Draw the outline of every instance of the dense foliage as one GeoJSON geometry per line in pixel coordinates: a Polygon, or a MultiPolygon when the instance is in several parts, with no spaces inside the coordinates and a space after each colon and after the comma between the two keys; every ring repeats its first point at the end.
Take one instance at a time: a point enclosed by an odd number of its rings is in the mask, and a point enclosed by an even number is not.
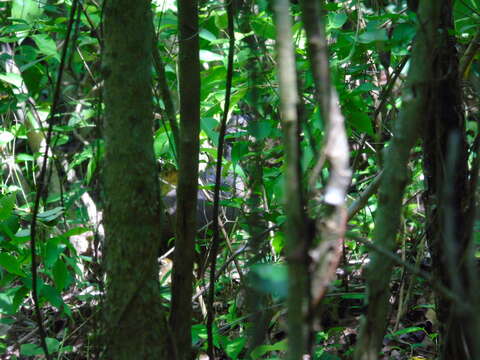
{"type": "MultiPolygon", "coordinates": [[[[105,201],[102,186],[104,160],[102,74],[102,0],[70,1],[7,0],[0,3],[0,164],[0,357],[11,360],[43,355],[40,338],[44,336],[50,353],[59,359],[93,359],[103,352],[101,317],[105,289],[102,209],[105,201]],[[37,331],[39,309],[44,329],[37,331]],[[32,228],[36,232],[32,257],[32,228]],[[33,281],[37,291],[32,297],[33,281]],[[38,297],[38,310],[33,302],[38,297]]],[[[444,319],[437,320],[434,290],[441,281],[432,269],[431,245],[427,242],[424,153],[420,141],[414,145],[408,162],[409,176],[404,197],[396,249],[386,249],[375,245],[372,239],[378,202],[376,191],[384,164],[384,157],[405,98],[404,83],[411,65],[412,44],[417,35],[418,17],[410,1],[356,0],[326,1],[324,12],[331,75],[348,136],[352,177],[347,200],[349,220],[336,273],[312,318],[312,354],[315,359],[352,359],[366,298],[365,267],[374,251],[395,260],[390,285],[391,293],[387,332],[381,350],[385,359],[433,359],[440,355],[439,334],[444,319]]],[[[276,50],[276,21],[271,1],[259,0],[252,6],[237,7],[231,99],[223,169],[222,207],[234,224],[226,224],[218,253],[215,289],[213,342],[225,359],[283,358],[287,349],[286,318],[287,277],[285,243],[285,157],[282,136],[276,50]],[[267,323],[262,343],[251,348],[249,338],[258,316],[249,305],[249,290],[261,297],[263,318],[267,323]],[[261,245],[253,245],[251,240],[251,214],[260,215],[261,245]],[[248,193],[254,187],[257,203],[248,193]]],[[[174,212],[179,158],[175,130],[179,105],[177,68],[178,38],[176,1],[154,0],[152,4],[155,34],[153,76],[154,128],[152,134],[166,214],[174,212]]],[[[198,197],[210,214],[220,122],[224,109],[229,45],[227,12],[223,1],[200,1],[199,24],[201,75],[200,189],[206,194],[198,197]]],[[[330,175],[330,164],[322,164],[318,183],[308,184],[326,141],[326,125],[317,99],[300,3],[290,2],[299,101],[301,171],[307,205],[315,189],[323,189],[330,175]]],[[[460,63],[462,108],[471,184],[478,175],[480,59],[479,45],[467,56],[472,44],[479,43],[480,5],[476,0],[455,0],[453,8],[454,28],[450,29],[460,63]]],[[[202,228],[197,236],[194,281],[192,344],[199,356],[206,353],[207,341],[205,295],[209,280],[207,262],[212,229],[202,228]]],[[[167,313],[170,307],[170,272],[174,230],[165,228],[159,236],[160,296],[167,313]]],[[[328,218],[329,207],[316,208],[310,204],[306,222],[311,232],[319,212],[328,218]]],[[[472,225],[474,247],[480,243],[480,223],[477,217],[472,225]]],[[[478,202],[478,188],[470,188],[472,203],[478,202]]],[[[136,74],[125,73],[125,81],[136,74]]]]}

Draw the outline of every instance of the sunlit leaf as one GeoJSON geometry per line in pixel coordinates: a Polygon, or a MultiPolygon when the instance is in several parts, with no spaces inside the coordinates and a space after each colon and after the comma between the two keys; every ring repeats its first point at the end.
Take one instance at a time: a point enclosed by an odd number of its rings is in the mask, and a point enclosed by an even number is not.
{"type": "Polygon", "coordinates": [[[0,266],[4,268],[7,271],[13,274],[23,277],[27,276],[21,268],[21,266],[18,261],[15,257],[7,253],[0,253],[0,266]]]}

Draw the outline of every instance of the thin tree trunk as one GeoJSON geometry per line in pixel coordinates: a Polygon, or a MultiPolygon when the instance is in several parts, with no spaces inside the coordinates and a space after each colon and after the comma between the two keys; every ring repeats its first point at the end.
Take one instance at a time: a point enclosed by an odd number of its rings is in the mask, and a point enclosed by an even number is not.
{"type": "MultiPolygon", "coordinates": [[[[431,47],[437,40],[438,30],[441,14],[441,1],[421,1],[418,13],[419,23],[416,40],[412,52],[411,68],[408,75],[403,93],[403,103],[394,134],[385,156],[385,166],[379,191],[379,200],[373,237],[376,244],[389,251],[394,251],[396,247],[395,240],[399,225],[404,190],[408,180],[408,163],[410,151],[417,141],[424,117],[428,110],[429,85],[432,80],[432,56],[431,47]]],[[[376,360],[381,346],[387,323],[389,288],[391,274],[393,263],[390,259],[374,252],[371,256],[371,263],[367,270],[368,296],[368,313],[363,322],[359,340],[355,354],[355,360],[376,360]]]]}
{"type": "Polygon", "coordinates": [[[151,57],[153,32],[150,0],[133,1],[118,0],[106,2],[104,11],[105,47],[103,64],[105,111],[104,135],[105,139],[105,164],[104,171],[105,193],[106,269],[107,278],[105,323],[107,355],[108,359],[165,359],[166,326],[159,296],[159,282],[157,253],[160,242],[160,209],[158,180],[153,148],[153,119],[151,81],[151,57]]]}
{"type": "MultiPolygon", "coordinates": [[[[469,279],[468,265],[473,259],[470,246],[473,222],[468,218],[474,214],[469,211],[470,198],[475,193],[468,188],[468,157],[465,124],[462,108],[460,78],[465,69],[459,64],[454,36],[449,34],[453,29],[453,1],[447,0],[442,3],[439,39],[431,50],[435,55],[432,66],[435,80],[431,85],[429,110],[426,117],[426,125],[424,131],[424,164],[426,179],[426,187],[425,200],[428,220],[426,234],[431,249],[435,275],[459,296],[472,301],[475,295],[471,292],[474,286],[469,279]]],[[[443,359],[477,359],[479,354],[476,348],[475,314],[463,311],[437,293],[437,316],[440,321],[443,347],[442,354],[443,359]]]]}
{"type": "Polygon", "coordinates": [[[330,208],[323,217],[316,213],[316,228],[320,230],[321,241],[315,248],[309,251],[312,263],[311,268],[311,287],[312,309],[318,306],[326,292],[328,285],[335,275],[340,259],[347,218],[346,199],[346,193],[351,180],[351,171],[349,167],[349,153],[347,136],[344,124],[344,119],[338,103],[338,96],[330,81],[330,73],[328,57],[328,47],[323,20],[326,14],[321,12],[320,6],[324,3],[316,0],[302,0],[302,14],[307,35],[309,55],[316,91],[316,96],[326,128],[326,138],[325,145],[314,168],[310,182],[313,195],[313,208],[320,208],[320,194],[312,189],[317,188],[316,181],[326,159],[330,162],[330,176],[325,189],[324,202],[330,208]]]}
{"type": "Polygon", "coordinates": [[[191,358],[191,332],[193,281],[194,245],[197,225],[198,164],[199,148],[200,110],[200,71],[198,25],[198,0],[178,0],[179,39],[179,64],[180,121],[179,148],[179,177],[177,191],[176,233],[172,281],[172,307],[170,321],[178,352],[178,359],[184,360],[191,358]]]}
{"type": "Polygon", "coordinates": [[[298,96],[295,60],[291,27],[292,21],[289,11],[289,0],[276,0],[274,4],[276,19],[278,55],[278,67],[280,91],[282,126],[284,134],[284,143],[286,163],[285,176],[285,211],[287,215],[286,234],[287,234],[286,245],[288,268],[288,296],[287,300],[289,345],[287,360],[297,360],[307,353],[307,327],[305,322],[308,275],[308,265],[306,253],[306,229],[304,209],[302,195],[302,187],[300,163],[299,132],[299,127],[297,115],[298,96]]]}

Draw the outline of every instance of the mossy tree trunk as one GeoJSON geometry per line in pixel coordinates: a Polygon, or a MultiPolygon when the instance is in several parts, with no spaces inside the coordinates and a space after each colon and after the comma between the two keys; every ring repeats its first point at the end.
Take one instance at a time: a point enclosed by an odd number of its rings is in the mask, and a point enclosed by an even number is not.
{"type": "Polygon", "coordinates": [[[282,130],[284,135],[285,163],[285,212],[287,216],[286,229],[286,249],[288,265],[288,299],[287,297],[289,346],[286,358],[290,360],[299,360],[307,353],[307,334],[308,328],[305,319],[307,307],[308,281],[308,267],[306,241],[306,217],[302,195],[302,186],[300,163],[299,132],[299,125],[297,111],[297,106],[299,102],[292,31],[292,21],[289,10],[289,0],[275,0],[274,5],[274,11],[276,20],[278,64],[278,73],[280,93],[282,130]]]}
{"type": "MultiPolygon", "coordinates": [[[[376,214],[375,228],[373,236],[374,243],[389,251],[394,252],[396,247],[395,241],[400,222],[403,194],[409,178],[408,171],[408,163],[411,149],[418,141],[420,130],[424,122],[425,116],[428,112],[428,104],[430,93],[430,84],[434,80],[432,71],[433,55],[430,47],[438,41],[438,28],[441,17],[441,1],[421,1],[418,12],[419,24],[417,28],[417,36],[413,46],[411,63],[409,72],[403,92],[402,107],[390,145],[387,149],[385,156],[385,166],[379,190],[379,202],[376,214]]],[[[393,262],[388,258],[378,253],[373,253],[367,272],[368,292],[368,313],[363,322],[359,340],[356,349],[355,360],[375,360],[379,358],[379,353],[386,328],[389,305],[388,298],[390,294],[389,288],[393,262]]]]}
{"type": "Polygon", "coordinates": [[[159,199],[157,170],[154,157],[152,129],[153,123],[151,80],[153,30],[150,0],[131,1],[127,0],[106,1],[104,11],[104,54],[103,63],[105,114],[104,126],[105,156],[104,177],[105,195],[106,269],[107,279],[105,313],[105,323],[107,359],[164,359],[166,338],[164,315],[160,304],[157,253],[159,243],[161,209],[159,199]]]}

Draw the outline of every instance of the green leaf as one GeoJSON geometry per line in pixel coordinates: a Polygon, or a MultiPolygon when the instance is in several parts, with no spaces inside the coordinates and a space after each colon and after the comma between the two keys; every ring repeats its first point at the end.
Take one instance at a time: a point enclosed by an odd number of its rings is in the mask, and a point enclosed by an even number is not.
{"type": "Polygon", "coordinates": [[[230,359],[237,360],[238,356],[245,346],[246,341],[246,337],[239,337],[230,341],[229,341],[225,347],[225,351],[230,359]]]}
{"type": "Polygon", "coordinates": [[[18,153],[15,158],[16,162],[21,162],[34,161],[34,157],[32,155],[24,153],[18,153]]]}
{"type": "Polygon", "coordinates": [[[369,92],[375,90],[379,90],[379,87],[369,82],[364,82],[358,86],[354,91],[359,92],[369,92]]]}
{"type": "Polygon", "coordinates": [[[25,286],[21,286],[15,292],[12,303],[12,312],[15,313],[19,310],[18,309],[23,303],[26,298],[29,294],[30,293],[29,289],[25,286]]]}
{"type": "Polygon", "coordinates": [[[55,307],[60,310],[63,310],[65,304],[62,299],[60,293],[53,287],[49,285],[44,284],[40,289],[40,295],[42,296],[48,301],[55,307]]]}
{"type": "Polygon", "coordinates": [[[348,16],[344,13],[329,13],[328,16],[328,25],[330,28],[337,29],[342,27],[346,22],[348,18],[348,16]]]}
{"type": "Polygon", "coordinates": [[[379,29],[372,29],[368,30],[359,36],[358,41],[361,43],[367,44],[378,41],[387,41],[388,39],[387,33],[385,29],[381,28],[379,29]]]}
{"type": "Polygon", "coordinates": [[[288,348],[288,344],[286,339],[271,345],[261,345],[257,347],[251,352],[250,356],[255,360],[260,358],[266,354],[273,351],[286,351],[288,348]]]}
{"type": "Polygon", "coordinates": [[[228,20],[226,11],[221,13],[215,15],[215,25],[220,29],[226,29],[228,25],[228,20]]]}
{"type": "MultiPolygon", "coordinates": [[[[20,354],[26,356],[39,356],[44,355],[43,349],[38,345],[34,344],[22,344],[20,347],[20,354]]],[[[60,342],[56,339],[47,337],[45,340],[49,354],[57,353],[60,347],[60,342]]]]}
{"type": "Polygon", "coordinates": [[[63,212],[63,207],[56,207],[56,208],[49,210],[46,211],[38,214],[38,219],[43,222],[50,222],[56,219],[61,216],[62,216],[63,212]]]}
{"type": "Polygon", "coordinates": [[[212,33],[209,31],[205,29],[201,29],[199,33],[199,37],[206,40],[211,42],[217,40],[216,36],[212,33]]]}
{"type": "Polygon", "coordinates": [[[241,159],[249,152],[249,143],[245,141],[237,141],[233,143],[233,145],[231,154],[233,166],[234,165],[235,167],[241,159]]]}
{"type": "Polygon", "coordinates": [[[45,339],[47,346],[48,352],[51,354],[56,352],[58,351],[60,346],[60,342],[57,339],[48,337],[45,339]]]}
{"type": "Polygon", "coordinates": [[[61,258],[59,258],[56,262],[52,270],[53,277],[55,284],[56,288],[60,291],[64,290],[66,288],[69,278],[69,272],[65,263],[63,262],[61,258]]]}
{"type": "Polygon", "coordinates": [[[53,57],[59,60],[59,55],[57,51],[56,45],[54,40],[50,38],[47,34],[37,34],[31,36],[39,49],[39,51],[45,55],[53,57]]]}
{"type": "Polygon", "coordinates": [[[257,18],[251,24],[252,28],[257,36],[268,39],[275,39],[276,37],[276,29],[274,25],[268,20],[260,18],[261,19],[257,18]]]}
{"type": "Polygon", "coordinates": [[[22,270],[20,265],[17,259],[11,255],[10,255],[6,253],[0,253],[0,266],[4,268],[7,271],[13,274],[23,277],[27,276],[26,275],[22,270]]]}
{"type": "Polygon", "coordinates": [[[192,325],[191,329],[192,339],[192,345],[194,345],[203,340],[207,339],[207,333],[206,326],[202,324],[194,324],[196,325],[192,325]]]}
{"type": "Polygon", "coordinates": [[[402,329],[401,329],[391,334],[389,334],[385,337],[390,338],[391,338],[406,334],[419,331],[425,331],[425,329],[420,327],[410,327],[402,329]]]}
{"type": "Polygon", "coordinates": [[[60,244],[61,238],[57,237],[53,237],[55,238],[48,239],[45,247],[44,262],[46,267],[49,268],[56,263],[59,258],[61,253],[63,252],[66,247],[65,244],[60,244]]]}
{"type": "Polygon", "coordinates": [[[285,240],[283,232],[278,231],[277,233],[276,231],[272,242],[272,247],[276,255],[279,256],[283,249],[285,245],[285,240]]]}
{"type": "Polygon", "coordinates": [[[202,117],[201,120],[201,128],[207,135],[214,145],[217,146],[218,142],[218,133],[216,130],[219,125],[218,121],[216,119],[209,117],[202,117]]]}
{"type": "Polygon", "coordinates": [[[356,113],[352,113],[349,117],[349,121],[350,123],[357,131],[368,134],[368,135],[373,136],[374,134],[371,118],[366,114],[362,112],[354,112],[356,113]]]}
{"type": "Polygon", "coordinates": [[[414,25],[410,23],[402,23],[397,25],[394,29],[392,36],[392,40],[396,42],[399,42],[403,43],[412,41],[416,33],[416,29],[414,25]]]}
{"type": "Polygon", "coordinates": [[[42,349],[39,345],[33,344],[22,344],[20,347],[20,354],[24,356],[37,356],[44,355],[44,353],[42,349]]]}
{"type": "Polygon", "coordinates": [[[6,219],[0,222],[0,234],[8,236],[8,238],[13,239],[14,239],[15,235],[19,228],[20,227],[19,218],[17,215],[11,215],[6,219]]]}
{"type": "Polygon", "coordinates": [[[13,301],[14,297],[10,294],[4,293],[0,293],[0,313],[3,314],[7,314],[9,315],[14,314],[14,310],[13,301]]]}
{"type": "Polygon", "coordinates": [[[15,203],[15,195],[13,194],[9,194],[11,195],[7,195],[0,197],[0,220],[5,220],[9,218],[13,213],[13,211],[15,203]]]}
{"type": "Polygon", "coordinates": [[[13,18],[25,20],[27,22],[31,22],[39,18],[43,14],[43,10],[40,6],[41,2],[34,0],[13,0],[12,3],[11,17],[13,18]]]}
{"type": "Polygon", "coordinates": [[[22,86],[23,80],[21,76],[21,75],[13,73],[7,73],[3,74],[0,74],[0,80],[1,80],[14,86],[18,88],[19,88],[22,86]]]}
{"type": "Polygon", "coordinates": [[[212,52],[208,50],[200,50],[199,54],[201,62],[202,61],[208,62],[213,61],[222,61],[224,57],[223,56],[212,52]]]}
{"type": "Polygon", "coordinates": [[[250,121],[247,126],[247,130],[249,134],[253,136],[258,140],[263,140],[267,138],[271,133],[274,128],[274,124],[270,121],[266,120],[260,120],[256,121],[250,121]]]}

